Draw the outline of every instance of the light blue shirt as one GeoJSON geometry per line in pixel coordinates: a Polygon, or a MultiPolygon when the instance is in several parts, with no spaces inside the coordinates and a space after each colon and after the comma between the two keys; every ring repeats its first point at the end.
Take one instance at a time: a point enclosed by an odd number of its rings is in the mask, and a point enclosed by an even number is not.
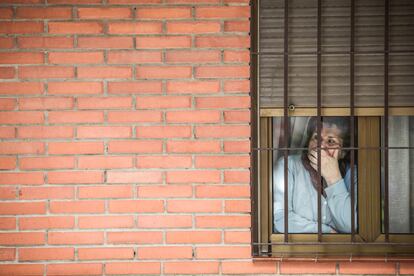
{"type": "MultiPolygon", "coordinates": [[[[288,156],[288,233],[318,233],[318,212],[317,205],[318,193],[312,184],[310,175],[303,165],[300,155],[288,156]]],[[[351,233],[351,204],[350,185],[351,175],[350,168],[348,168],[345,177],[337,182],[325,188],[326,198],[321,195],[322,233],[330,233],[334,230],[339,233],[351,233]]],[[[276,232],[284,233],[284,158],[281,158],[274,168],[273,180],[274,228],[276,232]]],[[[357,197],[355,192],[355,204],[357,201],[357,197]]],[[[356,169],[354,173],[356,180],[356,169]]],[[[355,191],[357,190],[355,184],[355,191]]]]}

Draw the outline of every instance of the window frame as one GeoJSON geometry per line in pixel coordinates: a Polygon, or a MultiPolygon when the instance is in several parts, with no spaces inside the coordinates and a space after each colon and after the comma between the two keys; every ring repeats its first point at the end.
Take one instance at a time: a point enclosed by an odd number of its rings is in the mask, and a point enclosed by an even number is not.
{"type": "MultiPolygon", "coordinates": [[[[260,65],[258,52],[259,14],[258,0],[252,2],[251,9],[252,13],[251,22],[251,71],[252,104],[251,110],[252,134],[251,149],[252,162],[251,175],[252,183],[251,187],[252,199],[252,257],[287,257],[350,256],[389,256],[414,256],[414,234],[381,234],[381,184],[381,157],[380,152],[388,151],[387,144],[382,147],[381,142],[381,117],[414,115],[414,107],[389,107],[386,100],[385,107],[373,107],[359,108],[352,106],[348,108],[321,108],[318,102],[319,108],[296,108],[287,104],[286,96],[283,108],[259,108],[259,92],[258,69],[260,65]],[[264,154],[266,148],[271,148],[272,135],[271,118],[274,116],[286,118],[294,116],[349,116],[358,120],[358,148],[368,145],[378,147],[375,154],[365,154],[358,150],[358,219],[359,233],[355,233],[353,242],[351,234],[298,234],[273,234],[272,207],[272,196],[269,190],[273,163],[271,154],[264,154]],[[362,224],[363,221],[370,221],[372,224],[362,224]],[[368,135],[376,131],[378,136],[368,135]],[[369,196],[376,193],[376,197],[369,196]]],[[[385,84],[387,88],[387,79],[385,84]]]]}

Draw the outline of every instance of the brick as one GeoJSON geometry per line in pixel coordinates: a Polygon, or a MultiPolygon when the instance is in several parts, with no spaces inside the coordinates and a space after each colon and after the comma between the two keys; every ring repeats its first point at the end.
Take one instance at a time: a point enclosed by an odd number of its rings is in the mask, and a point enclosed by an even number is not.
{"type": "Polygon", "coordinates": [[[158,183],[162,182],[162,172],[154,171],[126,171],[122,172],[116,171],[109,171],[107,174],[107,182],[110,183],[158,183]]]}
{"type": "Polygon", "coordinates": [[[136,69],[136,76],[137,78],[146,79],[169,79],[186,78],[190,78],[192,75],[192,68],[188,66],[180,66],[182,67],[174,66],[141,66],[137,68],[136,69]]]}
{"type": "Polygon", "coordinates": [[[162,0],[109,0],[109,3],[112,4],[135,4],[133,5],[140,4],[156,4],[161,3],[162,0]]]}
{"type": "Polygon", "coordinates": [[[334,262],[301,262],[297,261],[299,262],[281,262],[280,265],[280,269],[281,273],[285,274],[301,274],[305,273],[326,274],[335,274],[336,272],[336,263],[334,262]]]}
{"type": "MultiPolygon", "coordinates": [[[[378,275],[389,274],[396,274],[396,263],[390,262],[384,263],[386,262],[374,262],[370,263],[364,262],[354,262],[339,262],[339,274],[374,274],[378,275]]],[[[305,269],[305,266],[302,266],[302,270],[305,269]]],[[[327,269],[323,270],[327,272],[327,269]]],[[[332,263],[327,263],[330,264],[332,263]]],[[[283,265],[282,268],[283,270],[283,265]]]]}
{"type": "Polygon", "coordinates": [[[115,111],[111,112],[108,112],[108,122],[113,123],[133,123],[158,122],[162,122],[162,112],[158,111],[125,111],[127,112],[119,111],[115,111]]]}
{"type": "Polygon", "coordinates": [[[251,220],[250,216],[232,216],[228,215],[224,216],[213,216],[209,215],[211,216],[196,216],[196,227],[201,228],[246,228],[250,227],[251,221],[251,220]]]}
{"type": "Polygon", "coordinates": [[[192,247],[190,246],[161,246],[159,247],[154,246],[150,247],[146,247],[138,248],[137,255],[138,259],[156,259],[154,260],[163,259],[191,259],[192,257],[192,247]]]}
{"type": "Polygon", "coordinates": [[[250,81],[246,80],[228,80],[224,82],[224,92],[229,93],[246,93],[250,92],[250,81]]]}
{"type": "Polygon", "coordinates": [[[20,245],[43,245],[45,242],[45,237],[44,233],[38,232],[3,232],[5,233],[0,233],[0,245],[15,245],[13,246],[20,245]]]}
{"type": "Polygon", "coordinates": [[[109,202],[109,212],[114,213],[145,213],[164,212],[164,205],[162,200],[113,200],[109,202]]]}
{"type": "Polygon", "coordinates": [[[44,119],[43,113],[41,112],[26,112],[20,111],[18,112],[0,112],[0,124],[36,124],[43,123],[44,119]]]}
{"type": "Polygon", "coordinates": [[[144,126],[142,127],[138,127],[137,130],[137,137],[140,138],[187,138],[191,136],[191,128],[188,126],[144,126]]]}
{"type": "Polygon", "coordinates": [[[222,1],[218,0],[167,0],[167,3],[172,4],[195,4],[193,5],[204,4],[219,3],[222,1]]]}
{"type": "Polygon", "coordinates": [[[249,111],[225,111],[224,114],[224,121],[230,123],[249,123],[251,118],[250,119],[251,115],[249,111]]]}
{"type": "Polygon", "coordinates": [[[15,109],[16,105],[16,100],[14,99],[0,99],[0,110],[11,110],[15,109]]]}
{"type": "Polygon", "coordinates": [[[103,244],[104,238],[103,232],[49,232],[48,235],[48,243],[54,245],[67,245],[71,244],[75,245],[88,244],[103,244]]]}
{"type": "Polygon", "coordinates": [[[243,97],[230,96],[226,96],[224,97],[200,97],[196,98],[196,107],[199,108],[219,108],[223,109],[238,108],[249,108],[250,106],[250,97],[246,97],[242,96],[243,97]]]}
{"type": "Polygon", "coordinates": [[[223,6],[221,7],[197,7],[196,10],[196,17],[199,18],[217,18],[221,19],[228,18],[246,18],[246,19],[250,17],[250,8],[247,6],[223,6]]]}
{"type": "Polygon", "coordinates": [[[46,206],[44,202],[0,202],[0,214],[3,215],[19,215],[38,214],[45,214],[46,212],[46,206]]]}
{"type": "Polygon", "coordinates": [[[41,154],[45,152],[45,147],[44,143],[38,142],[1,142],[0,145],[0,154],[41,154]]]}
{"type": "Polygon", "coordinates": [[[77,213],[103,213],[105,210],[105,202],[103,201],[89,201],[83,200],[81,201],[51,201],[49,204],[49,211],[52,213],[62,213],[66,214],[77,213]]]}
{"type": "Polygon", "coordinates": [[[197,78],[234,78],[249,77],[250,73],[249,68],[248,66],[212,66],[206,67],[208,66],[204,67],[198,67],[196,68],[196,72],[195,74],[197,78]]]}
{"type": "Polygon", "coordinates": [[[147,63],[160,63],[162,60],[162,53],[159,51],[110,51],[107,55],[107,59],[109,64],[126,64],[147,63]]]}
{"type": "Polygon", "coordinates": [[[41,98],[20,98],[18,101],[19,109],[22,110],[59,110],[72,109],[74,105],[74,100],[73,98],[63,97],[43,97],[41,98]]]}
{"type": "Polygon", "coordinates": [[[13,10],[10,8],[0,8],[0,19],[12,19],[13,17],[13,10]]]}
{"type": "Polygon", "coordinates": [[[162,232],[154,231],[147,231],[149,232],[141,231],[137,231],[131,232],[127,231],[124,231],[120,232],[107,232],[107,242],[111,244],[157,244],[161,243],[163,239],[163,235],[162,232]]]}
{"type": "Polygon", "coordinates": [[[0,217],[0,229],[3,230],[15,230],[16,228],[16,218],[14,217],[0,217]]]}
{"type": "Polygon", "coordinates": [[[121,66],[96,66],[94,67],[79,67],[78,70],[78,77],[81,78],[111,78],[109,79],[118,78],[131,78],[132,76],[132,69],[131,67],[121,66]]]}
{"type": "Polygon", "coordinates": [[[62,124],[69,123],[73,124],[80,123],[103,123],[104,121],[104,113],[101,111],[50,111],[49,114],[48,119],[49,123],[56,124],[62,124]]]}
{"type": "Polygon", "coordinates": [[[5,37],[0,37],[0,49],[13,48],[14,46],[14,40],[13,38],[5,37]]]}
{"type": "Polygon", "coordinates": [[[224,174],[224,182],[227,183],[243,183],[247,184],[250,183],[250,171],[225,171],[224,174]]]}
{"type": "Polygon", "coordinates": [[[132,14],[130,8],[78,8],[78,14],[79,18],[84,19],[122,19],[131,18],[132,14]]]}
{"type": "Polygon", "coordinates": [[[44,176],[43,172],[6,172],[2,173],[0,173],[0,186],[1,184],[10,185],[40,185],[44,183],[44,176]]]}
{"type": "Polygon", "coordinates": [[[44,63],[44,55],[43,53],[35,52],[4,52],[0,53],[0,64],[40,64],[44,63]]]}
{"type": "Polygon", "coordinates": [[[192,161],[192,160],[191,156],[174,156],[168,155],[170,156],[141,156],[137,158],[137,168],[163,168],[161,169],[170,168],[187,168],[191,167],[192,161]]]}
{"type": "Polygon", "coordinates": [[[134,227],[134,217],[132,216],[83,216],[78,218],[78,222],[79,228],[129,228],[134,227]]]}
{"type": "Polygon", "coordinates": [[[221,151],[220,142],[218,141],[207,141],[197,140],[193,141],[189,140],[191,141],[167,141],[167,152],[172,153],[210,153],[219,152],[221,151]]]}
{"type": "Polygon", "coordinates": [[[139,82],[109,82],[108,85],[108,92],[111,94],[160,94],[162,91],[162,85],[161,81],[141,81],[139,82]]]}
{"type": "Polygon", "coordinates": [[[250,275],[255,274],[277,274],[277,263],[273,262],[241,261],[230,261],[228,262],[222,262],[222,272],[226,274],[246,274],[250,275]]]}
{"type": "Polygon", "coordinates": [[[99,94],[103,93],[103,84],[100,82],[49,82],[48,85],[48,94],[99,94]]]}
{"type": "Polygon", "coordinates": [[[133,48],[133,38],[131,37],[79,37],[78,40],[78,47],[81,48],[106,49],[126,49],[133,48]]]}
{"type": "Polygon", "coordinates": [[[20,158],[19,165],[20,169],[25,170],[30,170],[51,169],[70,169],[75,167],[75,158],[73,157],[26,157],[24,158],[20,158]]]}
{"type": "Polygon", "coordinates": [[[227,243],[244,243],[246,244],[251,242],[251,232],[249,231],[226,231],[224,234],[224,242],[227,243]]]}
{"type": "Polygon", "coordinates": [[[103,173],[98,171],[52,171],[48,173],[48,183],[51,184],[90,184],[99,183],[103,182],[103,173]]]}
{"type": "Polygon", "coordinates": [[[53,247],[55,248],[19,248],[19,261],[35,261],[60,260],[74,260],[74,248],[59,248],[53,247]]]}
{"type": "Polygon", "coordinates": [[[123,109],[121,110],[130,109],[132,106],[132,98],[130,97],[82,97],[84,98],[79,98],[77,99],[77,103],[78,109],[123,109]]]}
{"type": "Polygon", "coordinates": [[[250,166],[250,157],[245,155],[234,155],[230,156],[226,155],[219,155],[215,156],[197,156],[195,160],[195,167],[198,168],[249,168],[250,166]]]}
{"type": "Polygon", "coordinates": [[[125,138],[132,137],[132,131],[131,127],[127,126],[80,126],[79,128],[78,126],[77,137],[80,138],[101,138],[99,139],[108,138],[125,138]]]}
{"type": "Polygon", "coordinates": [[[48,153],[51,154],[103,154],[104,152],[104,146],[103,142],[49,142],[48,147],[48,153]]]}
{"type": "Polygon", "coordinates": [[[75,194],[74,192],[74,188],[72,187],[21,187],[19,190],[19,199],[73,199],[75,194]]]}
{"type": "Polygon", "coordinates": [[[12,170],[16,168],[16,157],[0,157],[0,170],[12,170]]]}
{"type": "Polygon", "coordinates": [[[78,168],[87,169],[100,169],[98,168],[107,169],[128,168],[132,168],[133,166],[133,158],[131,157],[117,156],[82,156],[78,158],[78,168]]]}
{"type": "Polygon", "coordinates": [[[77,4],[94,4],[101,3],[101,1],[99,0],[48,0],[48,3],[55,4],[68,4],[72,5],[77,4]]]}
{"type": "Polygon", "coordinates": [[[224,150],[225,152],[236,153],[249,153],[250,151],[250,141],[225,141],[224,144],[224,150]]]}
{"type": "Polygon", "coordinates": [[[49,7],[45,8],[41,7],[18,7],[17,10],[16,14],[16,18],[23,19],[70,19],[72,16],[72,9],[67,7],[49,7]]]}
{"type": "Polygon", "coordinates": [[[103,29],[103,27],[101,23],[97,22],[50,22],[48,23],[49,33],[54,34],[95,34],[102,33],[103,29]]]}
{"type": "Polygon", "coordinates": [[[6,139],[9,138],[15,138],[17,133],[16,134],[17,129],[14,127],[5,127],[1,126],[0,129],[0,138],[6,139]]]}
{"type": "Polygon", "coordinates": [[[0,26],[0,34],[27,34],[42,33],[44,29],[43,22],[3,22],[0,26]]]}
{"type": "Polygon", "coordinates": [[[109,23],[108,30],[109,34],[158,34],[162,32],[162,24],[157,22],[116,22],[112,23],[109,23]]]}
{"type": "Polygon", "coordinates": [[[250,137],[250,127],[245,125],[235,126],[231,125],[233,126],[225,125],[227,126],[197,126],[196,129],[196,137],[199,138],[246,138],[250,137]]]}
{"type": "Polygon", "coordinates": [[[109,259],[107,260],[118,259],[133,259],[134,257],[134,249],[132,248],[79,248],[78,251],[78,256],[80,260],[102,260],[109,259]]]}
{"type": "Polygon", "coordinates": [[[201,244],[220,243],[221,241],[221,232],[219,231],[168,231],[166,234],[166,241],[167,243],[176,244],[201,244]]]}
{"type": "Polygon", "coordinates": [[[11,261],[15,260],[16,250],[17,249],[11,248],[0,248],[0,261],[11,261]]]}
{"type": "Polygon", "coordinates": [[[29,48],[55,48],[59,49],[68,48],[73,48],[74,44],[73,39],[72,37],[18,37],[17,39],[17,43],[19,47],[24,49],[29,48]]]}
{"type": "Polygon", "coordinates": [[[191,37],[187,36],[156,36],[152,37],[148,36],[149,37],[137,37],[136,40],[136,47],[139,49],[159,49],[180,48],[187,48],[191,47],[191,37]]]}
{"type": "Polygon", "coordinates": [[[169,93],[184,94],[205,94],[218,93],[220,90],[220,83],[217,81],[168,81],[167,84],[167,92],[169,93]]]}
{"type": "Polygon", "coordinates": [[[0,83],[0,95],[34,95],[43,93],[43,83],[31,82],[3,82],[5,83],[0,83]]]}
{"type": "Polygon", "coordinates": [[[143,216],[145,215],[139,215],[138,218],[138,224],[137,226],[141,228],[187,228],[192,226],[192,219],[191,215],[149,215],[143,216]]]}
{"type": "Polygon", "coordinates": [[[15,78],[15,69],[12,67],[1,67],[0,70],[0,79],[11,79],[15,78]]]}
{"type": "Polygon", "coordinates": [[[136,108],[139,109],[157,109],[180,108],[190,108],[192,104],[191,102],[191,98],[189,97],[166,96],[161,96],[163,97],[156,96],[158,97],[137,97],[136,100],[136,108]]]}
{"type": "Polygon", "coordinates": [[[196,47],[201,48],[248,48],[250,44],[250,40],[249,36],[199,36],[201,37],[196,37],[195,43],[196,47]]]}
{"type": "Polygon", "coordinates": [[[175,111],[167,112],[166,114],[166,118],[167,122],[172,123],[212,123],[219,122],[221,118],[221,113],[218,111],[211,111],[197,110],[195,111],[175,111]]]}
{"type": "Polygon", "coordinates": [[[138,197],[143,198],[174,198],[191,197],[192,195],[192,188],[191,186],[183,185],[161,185],[157,186],[151,185],[153,186],[140,186],[137,188],[138,192],[138,197]]]}
{"type": "Polygon", "coordinates": [[[220,173],[219,171],[191,170],[184,170],[182,171],[168,171],[167,174],[167,183],[219,183],[220,181],[220,173]]]}
{"type": "Polygon", "coordinates": [[[187,262],[169,262],[164,264],[164,273],[167,274],[188,274],[192,275],[211,274],[218,274],[219,272],[219,262],[210,262],[191,261],[187,262]]]}
{"type": "Polygon", "coordinates": [[[0,187],[0,199],[4,200],[9,199],[17,199],[17,192],[16,187],[0,187]]]}
{"type": "MultiPolygon", "coordinates": [[[[73,228],[75,225],[75,218],[67,216],[54,216],[46,215],[48,216],[36,217],[23,217],[19,218],[19,230],[30,230],[51,229],[58,229],[73,228]]],[[[50,242],[50,238],[48,241],[50,242]]]]}
{"type": "Polygon", "coordinates": [[[225,212],[228,213],[250,213],[251,211],[251,204],[250,200],[226,200],[225,203],[225,212]]]}
{"type": "Polygon", "coordinates": [[[128,185],[118,185],[114,186],[107,185],[103,186],[81,187],[78,188],[79,192],[78,191],[78,196],[80,199],[91,198],[131,198],[133,195],[132,186],[128,185]]]}
{"type": "Polygon", "coordinates": [[[399,267],[399,274],[402,275],[408,274],[409,275],[414,274],[414,263],[406,262],[400,262],[399,267]]]}
{"type": "Polygon", "coordinates": [[[213,185],[215,186],[197,186],[196,189],[196,196],[200,198],[248,198],[250,195],[250,186],[246,185],[233,186],[219,186],[213,185]]]}
{"type": "Polygon", "coordinates": [[[200,21],[192,21],[190,22],[167,22],[167,33],[197,34],[212,33],[219,33],[221,29],[221,25],[220,22],[216,22],[208,21],[204,22],[200,21]]]}
{"type": "Polygon", "coordinates": [[[250,258],[251,256],[251,250],[250,246],[211,246],[207,247],[197,247],[196,249],[196,253],[197,259],[235,259],[250,258]]]}
{"type": "Polygon", "coordinates": [[[226,21],[224,24],[224,31],[227,32],[249,32],[250,30],[250,22],[248,21],[226,21]]]}
{"type": "Polygon", "coordinates": [[[72,127],[60,126],[25,126],[23,127],[19,127],[17,130],[17,136],[20,138],[45,139],[62,138],[72,138],[74,132],[72,127]]]}
{"type": "Polygon", "coordinates": [[[159,275],[161,272],[161,267],[160,263],[156,262],[143,262],[125,263],[127,262],[122,263],[110,262],[105,265],[106,273],[110,275],[115,275],[113,274],[120,275],[129,275],[146,274],[144,275],[152,274],[159,275]]]}
{"type": "Polygon", "coordinates": [[[50,52],[48,58],[50,64],[96,64],[103,63],[104,59],[103,52],[50,52]]]}
{"type": "Polygon", "coordinates": [[[222,201],[218,200],[167,200],[167,211],[170,213],[216,213],[222,211],[222,201]]]}
{"type": "Polygon", "coordinates": [[[47,267],[48,274],[53,275],[102,275],[103,269],[103,264],[81,263],[68,263],[66,264],[48,264],[47,267]]]}
{"type": "MultiPolygon", "coordinates": [[[[221,58],[221,53],[218,51],[168,51],[166,54],[166,61],[170,63],[216,63],[220,62],[221,58]]],[[[187,84],[191,84],[192,83],[187,82],[187,84]]]]}
{"type": "Polygon", "coordinates": [[[187,7],[178,7],[176,8],[138,8],[136,11],[136,17],[139,19],[169,19],[186,18],[190,18],[191,16],[191,8],[187,7]]]}
{"type": "Polygon", "coordinates": [[[158,141],[147,141],[128,140],[124,141],[109,141],[108,144],[108,152],[111,153],[158,153],[162,152],[162,142],[158,141]]]}
{"type": "Polygon", "coordinates": [[[19,78],[29,78],[27,79],[34,78],[73,78],[74,76],[74,69],[73,67],[53,66],[30,66],[26,67],[20,67],[18,73],[19,78]]]}
{"type": "Polygon", "coordinates": [[[250,61],[250,55],[249,51],[225,51],[224,54],[224,62],[232,62],[245,63],[249,63],[250,61]]]}
{"type": "Polygon", "coordinates": [[[42,264],[0,264],[0,271],[2,275],[44,275],[44,265],[42,264]]]}

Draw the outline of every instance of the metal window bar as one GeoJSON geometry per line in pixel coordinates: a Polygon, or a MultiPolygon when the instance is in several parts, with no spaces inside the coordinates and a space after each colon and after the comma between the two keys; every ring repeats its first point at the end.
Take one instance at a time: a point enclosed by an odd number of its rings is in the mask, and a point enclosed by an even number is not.
{"type": "MultiPolygon", "coordinates": [[[[284,96],[284,131],[283,136],[285,149],[289,147],[289,129],[288,106],[288,70],[288,57],[289,59],[288,50],[289,52],[288,43],[288,38],[289,24],[288,26],[289,18],[289,0],[285,0],[284,3],[284,86],[283,90],[284,96]]],[[[284,241],[288,243],[288,215],[288,184],[288,156],[289,152],[288,150],[284,150],[284,205],[284,241]]]]}
{"type": "MultiPolygon", "coordinates": [[[[354,97],[355,87],[354,76],[355,78],[354,69],[354,61],[355,39],[355,0],[351,0],[351,4],[350,15],[351,19],[350,34],[350,110],[351,124],[350,128],[351,132],[351,148],[355,146],[355,123],[354,97]]],[[[354,181],[355,177],[355,170],[354,166],[355,162],[355,150],[351,149],[350,163],[351,168],[351,207],[351,242],[355,242],[355,185],[354,181]]]]}

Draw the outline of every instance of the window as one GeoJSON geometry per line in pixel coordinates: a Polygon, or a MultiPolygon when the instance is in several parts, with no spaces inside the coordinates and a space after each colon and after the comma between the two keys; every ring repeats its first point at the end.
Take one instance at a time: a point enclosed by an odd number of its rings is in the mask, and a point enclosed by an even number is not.
{"type": "Polygon", "coordinates": [[[257,0],[252,3],[252,116],[252,140],[253,256],[265,256],[366,255],[397,255],[414,254],[414,20],[414,2],[406,0],[257,0]]]}

